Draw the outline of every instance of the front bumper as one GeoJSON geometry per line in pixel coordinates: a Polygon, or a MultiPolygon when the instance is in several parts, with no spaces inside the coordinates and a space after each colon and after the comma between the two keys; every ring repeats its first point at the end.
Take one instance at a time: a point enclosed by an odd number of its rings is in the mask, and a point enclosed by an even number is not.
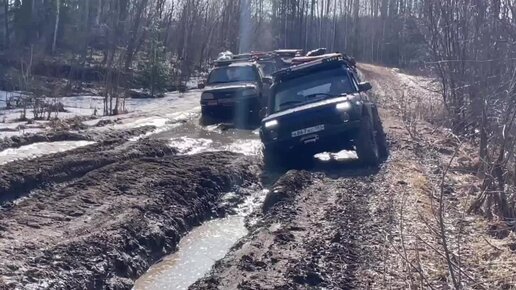
{"type": "Polygon", "coordinates": [[[252,96],[242,97],[227,98],[223,98],[206,100],[201,100],[201,106],[204,108],[218,109],[229,108],[233,108],[243,106],[255,106],[259,104],[259,98],[256,94],[252,96]]]}
{"type": "Polygon", "coordinates": [[[360,120],[353,120],[339,124],[324,124],[324,130],[317,132],[294,137],[293,132],[285,133],[276,135],[273,131],[262,128],[260,130],[260,136],[266,149],[283,152],[294,151],[301,151],[314,154],[317,153],[327,151],[339,150],[350,144],[350,141],[354,139],[360,127],[360,120]]]}

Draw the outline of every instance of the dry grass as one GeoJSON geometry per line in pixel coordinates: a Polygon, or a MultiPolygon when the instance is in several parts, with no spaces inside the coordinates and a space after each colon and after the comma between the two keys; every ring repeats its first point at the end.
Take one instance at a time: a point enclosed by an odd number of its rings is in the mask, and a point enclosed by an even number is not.
{"type": "Polygon", "coordinates": [[[445,112],[439,95],[428,88],[434,83],[429,78],[409,76],[389,69],[362,64],[367,79],[374,79],[373,83],[376,87],[375,93],[385,108],[390,109],[387,115],[395,115],[399,117],[386,122],[388,134],[402,146],[407,148],[402,156],[391,156],[390,166],[399,167],[400,175],[388,177],[396,184],[389,191],[388,200],[393,222],[391,229],[386,234],[386,246],[384,256],[385,272],[381,274],[382,285],[375,285],[374,289],[448,289],[454,287],[449,273],[452,267],[460,289],[516,289],[516,236],[504,223],[497,221],[488,221],[481,216],[467,213],[467,209],[480,190],[481,181],[476,175],[479,164],[475,147],[469,144],[461,144],[455,136],[448,130],[438,126],[446,123],[444,116],[445,112]],[[447,260],[439,226],[442,174],[449,162],[449,170],[444,179],[442,199],[445,234],[450,256],[450,264],[447,260]],[[450,159],[456,153],[456,157],[450,164],[450,159]]]}

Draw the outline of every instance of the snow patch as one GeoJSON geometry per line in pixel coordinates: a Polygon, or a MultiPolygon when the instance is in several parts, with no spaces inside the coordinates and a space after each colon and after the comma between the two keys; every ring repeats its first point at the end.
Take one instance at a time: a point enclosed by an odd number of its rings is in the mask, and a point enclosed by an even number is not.
{"type": "Polygon", "coordinates": [[[40,156],[62,152],[90,145],[96,143],[92,141],[58,141],[56,142],[44,142],[36,143],[24,146],[17,148],[9,148],[4,150],[0,152],[0,165],[1,165],[18,160],[25,159],[33,159],[40,156]]]}

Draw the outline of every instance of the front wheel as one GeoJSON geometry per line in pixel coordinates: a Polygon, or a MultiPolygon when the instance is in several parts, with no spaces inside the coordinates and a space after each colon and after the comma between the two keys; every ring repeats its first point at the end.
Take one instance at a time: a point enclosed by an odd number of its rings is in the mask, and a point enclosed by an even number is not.
{"type": "Polygon", "coordinates": [[[388,157],[389,153],[388,145],[386,135],[383,126],[382,122],[378,113],[378,110],[375,108],[373,111],[373,119],[374,129],[376,133],[375,135],[380,156],[382,159],[386,159],[388,157]]]}
{"type": "Polygon", "coordinates": [[[358,135],[355,142],[356,152],[360,161],[367,165],[373,166],[377,166],[380,162],[380,154],[377,142],[375,128],[374,130],[371,118],[368,113],[362,117],[360,128],[358,135]]]}

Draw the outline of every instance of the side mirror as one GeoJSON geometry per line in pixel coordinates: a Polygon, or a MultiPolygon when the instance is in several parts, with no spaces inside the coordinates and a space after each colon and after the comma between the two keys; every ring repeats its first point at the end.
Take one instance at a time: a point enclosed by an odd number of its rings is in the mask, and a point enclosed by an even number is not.
{"type": "Polygon", "coordinates": [[[205,83],[202,82],[198,84],[198,89],[204,89],[205,87],[205,83]]]}
{"type": "Polygon", "coordinates": [[[359,90],[359,92],[366,92],[372,89],[372,85],[368,82],[363,82],[358,84],[359,90]]]}
{"type": "Polygon", "coordinates": [[[263,83],[267,84],[268,85],[272,85],[273,81],[272,77],[263,77],[262,79],[263,83]]]}

